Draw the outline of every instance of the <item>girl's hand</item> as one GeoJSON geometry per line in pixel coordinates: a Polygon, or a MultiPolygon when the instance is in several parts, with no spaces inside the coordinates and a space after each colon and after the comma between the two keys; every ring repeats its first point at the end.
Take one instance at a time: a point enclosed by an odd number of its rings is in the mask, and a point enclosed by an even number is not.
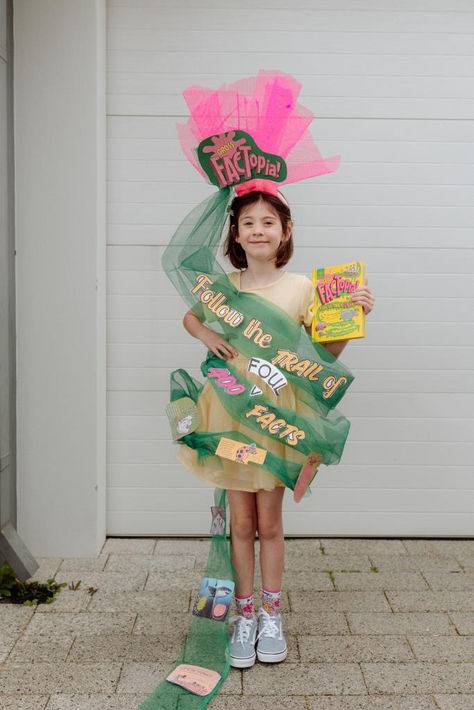
{"type": "Polygon", "coordinates": [[[201,340],[207,348],[213,352],[218,357],[224,360],[231,359],[238,356],[239,352],[232,346],[221,336],[210,329],[206,328],[206,333],[201,338],[201,340]]]}
{"type": "MultiPolygon", "coordinates": [[[[356,289],[356,290],[350,299],[362,306],[365,314],[369,314],[372,310],[374,305],[375,300],[373,295],[370,289],[365,285],[356,289]]],[[[367,277],[365,280],[365,284],[369,283],[367,277]]]]}

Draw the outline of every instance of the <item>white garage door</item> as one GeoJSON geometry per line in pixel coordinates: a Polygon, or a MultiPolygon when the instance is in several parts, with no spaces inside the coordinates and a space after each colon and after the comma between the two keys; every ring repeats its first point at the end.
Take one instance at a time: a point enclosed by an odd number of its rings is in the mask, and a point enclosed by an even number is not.
{"type": "Polygon", "coordinates": [[[473,279],[472,194],[474,151],[472,143],[474,14],[471,0],[400,0],[394,12],[391,0],[295,0],[292,10],[286,0],[263,0],[255,10],[253,0],[173,0],[108,0],[108,90],[108,534],[139,535],[207,534],[213,491],[178,464],[164,413],[170,370],[183,366],[198,378],[204,347],[185,332],[180,322],[186,308],[161,270],[161,253],[182,217],[212,191],[182,155],[174,124],[188,117],[181,91],[192,83],[213,88],[264,68],[291,72],[304,84],[301,99],[317,116],[311,130],[323,156],[342,155],[338,172],[284,189],[295,214],[296,253],[291,270],[309,275],[312,267],[363,259],[377,303],[367,322],[367,338],[350,343],[341,357],[356,377],[339,408],[353,423],[340,465],[320,468],[311,497],[295,506],[288,490],[284,500],[286,534],[380,536],[472,536],[474,532],[473,459],[473,279]]]}

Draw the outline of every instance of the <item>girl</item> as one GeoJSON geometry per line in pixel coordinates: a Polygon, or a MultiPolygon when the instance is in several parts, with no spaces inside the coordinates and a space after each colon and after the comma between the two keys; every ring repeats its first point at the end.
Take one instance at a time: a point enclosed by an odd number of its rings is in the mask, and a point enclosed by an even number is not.
{"type": "MultiPolygon", "coordinates": [[[[282,518],[282,501],[286,485],[267,470],[224,459],[218,470],[209,463],[198,464],[196,452],[187,446],[181,446],[179,458],[192,472],[211,485],[226,489],[229,503],[232,550],[232,562],[238,574],[235,598],[237,615],[231,618],[235,623],[230,644],[231,666],[242,668],[253,666],[255,659],[271,663],[285,660],[287,652],[280,611],[282,593],[281,588],[285,551],[282,518]],[[257,529],[260,545],[261,587],[261,605],[256,616],[253,596],[255,557],[254,542],[257,529]]],[[[237,270],[227,276],[240,291],[250,292],[277,305],[310,332],[314,291],[312,282],[304,276],[287,272],[284,268],[293,254],[292,221],[288,204],[281,194],[276,195],[260,191],[251,191],[234,199],[230,209],[230,224],[223,251],[237,270]]],[[[224,338],[203,324],[193,310],[188,310],[182,322],[189,333],[203,342],[206,347],[221,359],[232,361],[233,368],[247,374],[248,361],[224,338]]],[[[199,400],[200,427],[207,431],[245,430],[245,426],[236,424],[221,406],[209,382],[205,386],[199,400]]],[[[285,387],[276,399],[268,387],[265,394],[278,404],[297,411],[299,406],[290,387],[285,387]]],[[[373,309],[374,297],[365,284],[358,288],[351,299],[362,306],[366,315],[373,309]]],[[[324,346],[336,357],[341,353],[348,341],[330,342],[324,346]]],[[[250,436],[265,449],[268,445],[263,435],[260,439],[254,431],[250,436]]],[[[281,455],[285,457],[285,445],[276,443],[281,455]]]]}

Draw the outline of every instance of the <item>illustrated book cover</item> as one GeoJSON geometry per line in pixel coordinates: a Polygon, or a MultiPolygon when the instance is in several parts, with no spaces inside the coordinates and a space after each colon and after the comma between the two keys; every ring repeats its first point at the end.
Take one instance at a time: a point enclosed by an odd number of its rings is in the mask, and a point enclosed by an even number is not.
{"type": "Polygon", "coordinates": [[[365,284],[365,262],[353,262],[313,270],[313,283],[315,290],[315,295],[311,333],[313,340],[323,342],[361,338],[365,338],[365,314],[361,305],[353,302],[350,297],[360,286],[365,284]]]}

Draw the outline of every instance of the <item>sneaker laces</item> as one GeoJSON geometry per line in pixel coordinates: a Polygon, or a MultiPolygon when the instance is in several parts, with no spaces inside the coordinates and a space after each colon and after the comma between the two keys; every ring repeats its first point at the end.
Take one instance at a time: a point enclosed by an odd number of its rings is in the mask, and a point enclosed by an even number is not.
{"type": "Polygon", "coordinates": [[[235,615],[230,618],[228,622],[235,622],[234,632],[235,636],[236,643],[243,643],[248,642],[251,628],[253,623],[256,619],[250,619],[245,617],[241,615],[235,615]]]}
{"type": "Polygon", "coordinates": [[[257,639],[262,637],[280,638],[280,630],[276,620],[278,615],[271,615],[265,610],[261,607],[259,610],[259,620],[262,619],[261,624],[260,622],[261,627],[257,635],[257,639]]]}

